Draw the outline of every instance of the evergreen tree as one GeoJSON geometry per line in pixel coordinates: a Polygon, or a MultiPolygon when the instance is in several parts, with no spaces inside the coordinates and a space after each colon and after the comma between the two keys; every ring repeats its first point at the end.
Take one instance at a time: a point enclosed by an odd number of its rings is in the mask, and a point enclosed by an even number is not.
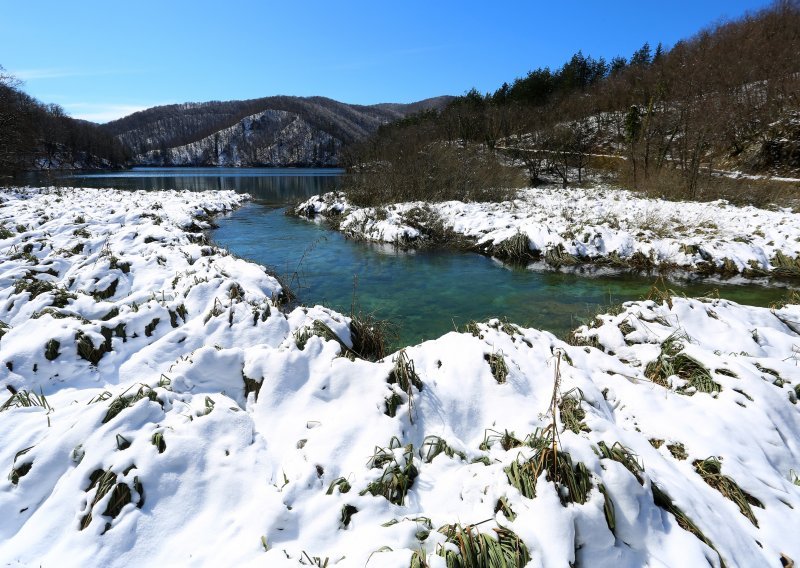
{"type": "Polygon", "coordinates": [[[652,58],[650,45],[646,42],[643,46],[632,55],[630,63],[631,67],[645,67],[649,66],[652,62],[652,58]]]}
{"type": "Polygon", "coordinates": [[[624,57],[618,56],[612,59],[610,64],[609,75],[613,76],[623,71],[627,66],[627,61],[624,57]]]}
{"type": "Polygon", "coordinates": [[[661,61],[664,55],[664,50],[663,46],[661,42],[659,42],[655,51],[652,61],[653,64],[657,63],[661,61]]]}
{"type": "Polygon", "coordinates": [[[494,93],[492,97],[494,102],[497,104],[505,104],[508,100],[511,88],[507,82],[504,82],[502,86],[494,93]]]}

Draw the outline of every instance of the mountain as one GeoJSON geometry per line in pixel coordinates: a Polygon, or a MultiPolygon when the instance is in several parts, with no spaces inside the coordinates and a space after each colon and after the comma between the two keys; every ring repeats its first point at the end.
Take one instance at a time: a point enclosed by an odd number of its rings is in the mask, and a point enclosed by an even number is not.
{"type": "Polygon", "coordinates": [[[340,151],[343,146],[366,139],[382,125],[423,110],[443,108],[453,97],[442,96],[408,104],[385,103],[367,106],[347,104],[323,97],[300,97],[276,96],[257,99],[238,101],[175,104],[150,108],[101,126],[105,132],[111,135],[131,150],[134,162],[141,165],[220,166],[334,166],[339,164],[340,151]]]}

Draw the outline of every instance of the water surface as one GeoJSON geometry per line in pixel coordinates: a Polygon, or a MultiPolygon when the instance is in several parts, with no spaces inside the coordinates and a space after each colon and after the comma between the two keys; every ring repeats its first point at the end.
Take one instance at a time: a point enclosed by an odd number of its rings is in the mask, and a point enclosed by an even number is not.
{"type": "MultiPolygon", "coordinates": [[[[392,247],[349,241],[340,234],[317,224],[285,215],[285,209],[258,203],[251,203],[218,220],[219,228],[212,233],[212,238],[235,254],[268,266],[284,279],[306,305],[321,304],[349,314],[355,299],[356,309],[388,319],[400,326],[399,344],[405,345],[437,337],[472,320],[482,320],[492,317],[505,317],[517,323],[563,334],[583,323],[601,308],[612,304],[645,297],[657,278],[624,275],[589,276],[545,270],[540,271],[512,268],[479,254],[449,251],[400,252],[392,247]]],[[[741,303],[765,306],[781,298],[786,293],[783,289],[749,285],[724,285],[718,282],[670,282],[666,285],[677,292],[692,296],[715,294],[741,303]]]]}
{"type": "Polygon", "coordinates": [[[31,172],[21,177],[20,183],[41,186],[47,185],[121,189],[130,190],[186,190],[193,191],[216,190],[231,190],[251,194],[254,198],[267,203],[284,204],[317,194],[335,190],[338,186],[343,170],[322,168],[203,168],[183,167],[161,168],[138,167],[129,170],[74,172],[31,172]]]}

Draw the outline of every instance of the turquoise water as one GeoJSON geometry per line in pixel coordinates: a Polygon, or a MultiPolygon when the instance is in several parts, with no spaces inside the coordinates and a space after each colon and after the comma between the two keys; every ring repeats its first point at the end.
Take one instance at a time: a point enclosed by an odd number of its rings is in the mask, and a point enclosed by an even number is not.
{"type": "MultiPolygon", "coordinates": [[[[469,321],[503,316],[517,323],[564,334],[607,305],[644,297],[656,278],[625,275],[595,276],[510,268],[479,254],[447,251],[398,252],[392,248],[349,241],[322,226],[284,215],[286,205],[316,194],[336,189],[341,179],[341,170],[249,168],[137,168],[127,171],[29,175],[23,182],[35,185],[63,185],[133,189],[176,189],[183,190],[228,189],[252,194],[256,201],[218,220],[219,228],[211,233],[214,240],[237,255],[268,266],[291,286],[305,305],[321,304],[349,314],[355,298],[356,309],[394,322],[399,328],[399,345],[432,339],[469,321]]],[[[753,285],[722,285],[718,283],[669,283],[670,289],[692,296],[708,295],[718,289],[721,296],[742,303],[765,306],[785,295],[783,289],[753,285]]]]}
{"type": "MultiPolygon", "coordinates": [[[[583,322],[603,306],[644,297],[656,279],[624,275],[603,277],[506,267],[494,260],[478,254],[447,251],[398,252],[393,247],[348,241],[339,234],[314,223],[286,216],[284,208],[258,203],[252,203],[218,220],[219,228],[212,233],[212,238],[235,254],[268,266],[290,284],[304,304],[321,304],[349,314],[355,296],[358,309],[399,324],[399,344],[405,345],[436,337],[472,320],[483,320],[490,317],[505,317],[517,323],[564,334],[583,322]]],[[[677,292],[695,296],[706,295],[718,289],[721,296],[743,303],[767,305],[783,296],[784,290],[755,286],[722,286],[718,284],[669,282],[669,287],[677,292]]]]}

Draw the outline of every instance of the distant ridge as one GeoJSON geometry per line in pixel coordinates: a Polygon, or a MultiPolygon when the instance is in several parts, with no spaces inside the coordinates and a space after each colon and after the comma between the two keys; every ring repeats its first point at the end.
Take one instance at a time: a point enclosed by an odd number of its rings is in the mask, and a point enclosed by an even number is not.
{"type": "Polygon", "coordinates": [[[164,166],[335,166],[339,164],[340,150],[345,145],[365,139],[382,125],[419,111],[444,107],[454,97],[442,96],[407,104],[387,103],[366,106],[348,104],[323,97],[303,97],[276,96],[249,100],[177,104],[153,107],[105,124],[100,127],[129,148],[135,164],[164,166]]]}

